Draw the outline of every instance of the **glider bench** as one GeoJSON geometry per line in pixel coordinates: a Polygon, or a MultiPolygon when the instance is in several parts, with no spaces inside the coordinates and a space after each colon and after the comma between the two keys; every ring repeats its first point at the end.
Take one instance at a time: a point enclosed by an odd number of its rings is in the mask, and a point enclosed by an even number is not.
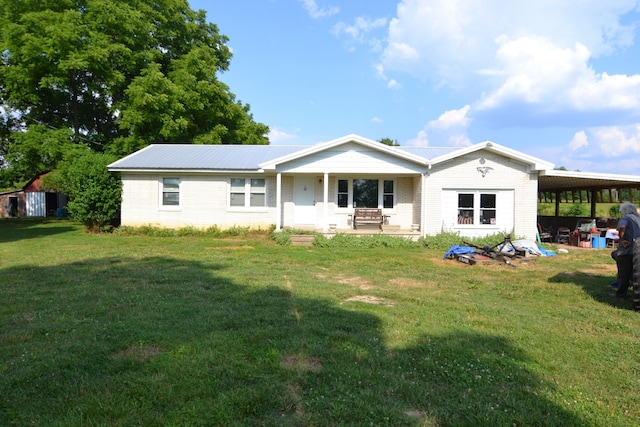
{"type": "Polygon", "coordinates": [[[362,225],[378,225],[381,230],[384,223],[384,216],[382,213],[382,209],[366,208],[355,208],[353,218],[353,224],[355,229],[362,225]]]}

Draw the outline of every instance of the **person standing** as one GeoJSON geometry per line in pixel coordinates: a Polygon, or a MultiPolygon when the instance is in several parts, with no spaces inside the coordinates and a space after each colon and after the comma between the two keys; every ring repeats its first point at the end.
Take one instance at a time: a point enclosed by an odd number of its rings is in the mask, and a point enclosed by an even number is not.
{"type": "Polygon", "coordinates": [[[627,294],[629,283],[633,273],[633,243],[636,238],[640,237],[640,216],[635,205],[629,202],[621,204],[620,211],[623,216],[618,222],[617,228],[619,237],[618,243],[618,247],[615,258],[617,266],[617,289],[615,293],[610,295],[620,298],[625,298],[627,294]]]}

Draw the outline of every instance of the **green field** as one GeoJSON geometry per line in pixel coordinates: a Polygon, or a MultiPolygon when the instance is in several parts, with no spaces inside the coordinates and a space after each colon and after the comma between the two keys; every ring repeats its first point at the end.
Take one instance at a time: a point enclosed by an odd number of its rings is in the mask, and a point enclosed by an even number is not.
{"type": "Polygon", "coordinates": [[[383,248],[365,249],[280,246],[261,233],[222,239],[205,236],[157,237],[116,234],[87,235],[79,225],[68,221],[2,220],[0,226],[0,426],[198,426],[228,425],[273,426],[377,425],[472,426],[632,426],[640,422],[640,313],[631,311],[631,301],[616,301],[608,296],[616,268],[607,250],[579,249],[512,268],[503,264],[469,266],[442,258],[443,250],[417,248],[383,248]]]}

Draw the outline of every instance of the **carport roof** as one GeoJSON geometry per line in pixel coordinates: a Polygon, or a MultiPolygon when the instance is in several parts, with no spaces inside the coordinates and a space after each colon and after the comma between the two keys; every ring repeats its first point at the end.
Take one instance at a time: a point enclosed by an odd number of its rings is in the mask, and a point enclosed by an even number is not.
{"type": "Polygon", "coordinates": [[[623,188],[640,188],[640,176],[634,175],[622,175],[598,173],[578,172],[548,169],[540,172],[538,188],[540,192],[557,192],[577,190],[593,190],[623,188]]]}

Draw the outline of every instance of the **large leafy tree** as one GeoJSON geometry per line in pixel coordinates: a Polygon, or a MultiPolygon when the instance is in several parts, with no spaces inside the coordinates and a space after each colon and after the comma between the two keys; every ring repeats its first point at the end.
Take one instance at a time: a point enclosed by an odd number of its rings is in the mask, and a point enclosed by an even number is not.
{"type": "MultiPolygon", "coordinates": [[[[14,171],[14,177],[28,178],[51,167],[52,158],[43,141],[54,138],[60,146],[61,131],[67,133],[66,144],[119,155],[127,154],[152,142],[174,142],[252,144],[267,144],[267,126],[254,121],[248,106],[238,101],[228,87],[217,79],[218,74],[228,69],[231,57],[226,36],[220,34],[216,25],[207,22],[205,12],[191,10],[186,0],[0,0],[0,111],[1,115],[0,152],[14,171]],[[17,164],[29,157],[28,166],[17,164]],[[34,160],[39,154],[42,160],[34,160]]],[[[66,149],[58,147],[63,159],[66,149]]]]}

